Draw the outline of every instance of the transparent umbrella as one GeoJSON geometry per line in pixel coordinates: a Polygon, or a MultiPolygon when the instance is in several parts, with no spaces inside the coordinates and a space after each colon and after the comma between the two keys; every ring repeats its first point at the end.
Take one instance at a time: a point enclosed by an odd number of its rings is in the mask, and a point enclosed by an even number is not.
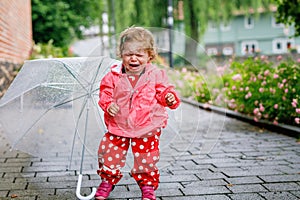
{"type": "Polygon", "coordinates": [[[54,154],[58,151],[63,152],[68,155],[68,168],[79,168],[80,173],[78,179],[76,194],[79,199],[89,199],[94,196],[96,189],[88,196],[81,196],[80,191],[82,176],[82,172],[85,154],[88,154],[96,159],[98,158],[96,154],[100,138],[105,132],[105,127],[103,123],[103,113],[97,104],[98,102],[99,86],[101,78],[107,73],[111,65],[119,63],[119,61],[106,57],[43,59],[38,60],[26,61],[6,93],[0,100],[0,124],[11,144],[12,148],[40,157],[46,157],[52,153],[54,154]],[[81,161],[79,166],[72,164],[75,156],[79,156],[81,161]]]}

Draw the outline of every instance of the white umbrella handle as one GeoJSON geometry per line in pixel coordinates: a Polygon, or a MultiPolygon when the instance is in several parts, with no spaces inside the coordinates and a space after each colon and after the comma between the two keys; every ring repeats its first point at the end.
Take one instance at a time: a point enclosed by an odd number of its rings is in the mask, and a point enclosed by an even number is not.
{"type": "Polygon", "coordinates": [[[80,193],[82,178],[82,174],[79,174],[78,179],[77,187],[76,190],[76,194],[77,198],[79,198],[81,200],[87,200],[91,199],[95,196],[96,192],[96,188],[92,188],[92,193],[90,195],[86,196],[82,196],[80,193]]]}

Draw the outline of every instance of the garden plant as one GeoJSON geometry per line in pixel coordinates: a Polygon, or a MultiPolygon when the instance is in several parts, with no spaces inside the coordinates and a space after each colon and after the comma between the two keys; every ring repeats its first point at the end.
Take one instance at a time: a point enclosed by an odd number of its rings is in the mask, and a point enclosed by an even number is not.
{"type": "Polygon", "coordinates": [[[255,122],[263,119],[271,122],[276,125],[280,123],[300,127],[300,60],[295,61],[291,59],[284,60],[278,55],[276,64],[269,61],[268,57],[262,56],[260,57],[253,57],[249,58],[244,61],[232,61],[227,65],[218,68],[218,74],[209,74],[205,72],[187,70],[187,67],[180,70],[170,70],[170,76],[181,93],[182,97],[191,98],[195,101],[216,106],[220,106],[246,115],[252,117],[255,122]],[[223,82],[215,81],[221,78],[223,82]]]}

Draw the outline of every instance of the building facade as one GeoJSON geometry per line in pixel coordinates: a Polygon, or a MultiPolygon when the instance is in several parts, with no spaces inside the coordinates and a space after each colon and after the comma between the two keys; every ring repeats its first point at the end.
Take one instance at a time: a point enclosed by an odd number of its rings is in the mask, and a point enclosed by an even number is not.
{"type": "Polygon", "coordinates": [[[266,55],[274,55],[291,53],[300,53],[300,37],[292,37],[295,32],[294,27],[286,27],[282,24],[276,23],[274,13],[261,13],[258,17],[251,15],[248,16],[244,15],[235,15],[230,22],[221,24],[217,26],[213,23],[209,23],[208,27],[203,39],[205,45],[205,49],[208,55],[223,56],[244,56],[261,54],[266,55]]]}

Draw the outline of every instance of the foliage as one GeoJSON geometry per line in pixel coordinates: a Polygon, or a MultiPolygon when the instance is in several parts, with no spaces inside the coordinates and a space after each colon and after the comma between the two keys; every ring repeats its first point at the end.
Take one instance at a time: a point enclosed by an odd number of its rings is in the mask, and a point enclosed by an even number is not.
{"type": "Polygon", "coordinates": [[[114,33],[118,34],[124,29],[134,25],[136,26],[153,27],[166,27],[166,23],[162,20],[167,18],[167,1],[155,0],[147,1],[149,0],[108,0],[108,12],[110,17],[109,25],[115,27],[115,31],[114,33]]]}
{"type": "Polygon", "coordinates": [[[79,27],[88,27],[94,24],[96,19],[100,16],[98,12],[101,10],[102,1],[94,0],[58,0],[54,3],[50,0],[31,0],[32,8],[32,18],[33,34],[33,38],[36,43],[46,43],[52,39],[55,46],[63,47],[68,46],[75,37],[82,38],[82,33],[79,27]]]}
{"type": "Polygon", "coordinates": [[[295,27],[295,36],[300,36],[300,11],[299,7],[300,3],[300,0],[274,0],[277,5],[277,7],[276,18],[277,22],[282,23],[286,25],[294,25],[295,27]]]}
{"type": "Polygon", "coordinates": [[[30,58],[31,59],[35,59],[50,58],[57,57],[55,58],[65,57],[69,57],[73,55],[68,51],[68,49],[60,47],[57,47],[53,45],[53,40],[49,40],[48,43],[45,44],[41,43],[33,44],[32,52],[30,58]]]}
{"type": "Polygon", "coordinates": [[[276,124],[281,123],[299,126],[300,122],[300,62],[296,62],[292,60],[282,61],[276,66],[270,62],[264,55],[260,58],[250,58],[243,62],[232,62],[229,68],[225,70],[222,75],[223,82],[215,81],[220,78],[217,74],[208,76],[202,73],[188,71],[184,68],[180,71],[174,71],[169,75],[181,93],[185,97],[191,97],[199,102],[211,104],[219,106],[225,106],[229,109],[252,116],[255,121],[262,119],[268,120],[276,124]]]}

